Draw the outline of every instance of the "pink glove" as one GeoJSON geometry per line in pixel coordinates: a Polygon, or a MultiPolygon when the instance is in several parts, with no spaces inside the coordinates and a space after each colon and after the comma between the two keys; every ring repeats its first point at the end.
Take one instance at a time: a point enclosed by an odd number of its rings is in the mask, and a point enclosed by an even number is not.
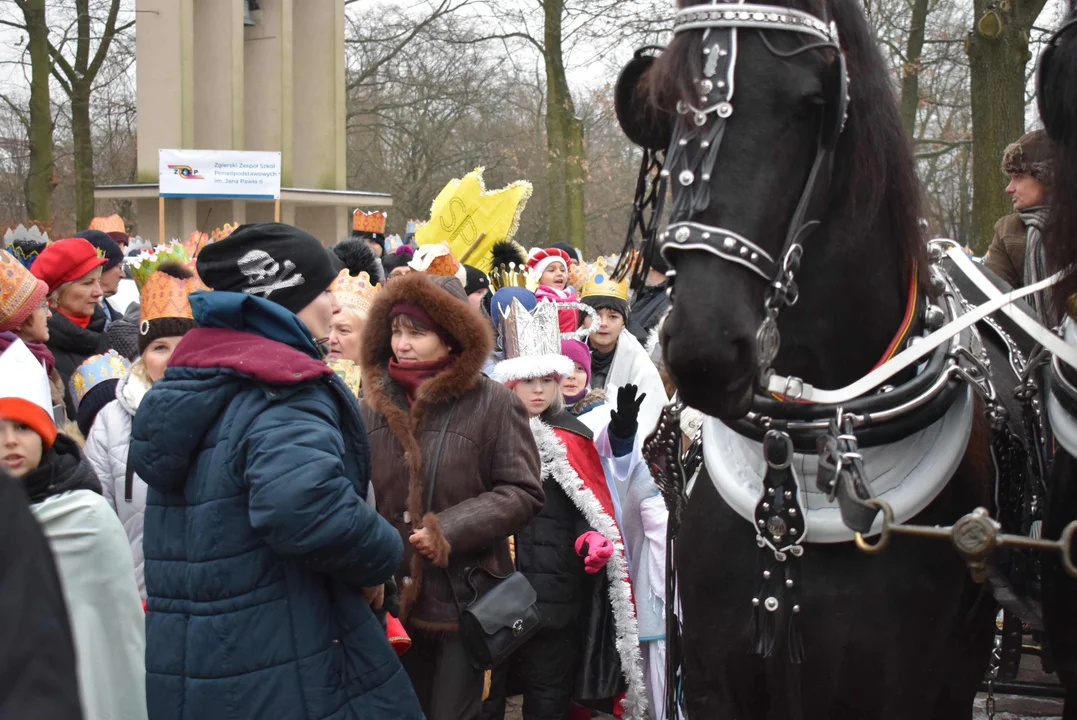
{"type": "Polygon", "coordinates": [[[596,573],[603,568],[613,553],[613,544],[605,537],[599,533],[592,530],[581,535],[575,542],[575,550],[584,560],[585,572],[592,574],[596,573]]]}

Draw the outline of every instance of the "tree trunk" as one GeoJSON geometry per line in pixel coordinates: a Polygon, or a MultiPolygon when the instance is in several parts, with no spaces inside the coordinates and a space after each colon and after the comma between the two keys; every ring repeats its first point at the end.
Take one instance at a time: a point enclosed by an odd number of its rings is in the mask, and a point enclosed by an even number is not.
{"type": "Polygon", "coordinates": [[[45,6],[44,0],[25,0],[22,4],[24,19],[29,38],[28,47],[31,63],[28,139],[29,143],[30,166],[25,185],[25,194],[27,218],[48,225],[51,221],[51,197],[54,186],[53,131],[50,100],[50,76],[51,62],[49,55],[45,6]]]}
{"type": "Polygon", "coordinates": [[[973,134],[973,203],[970,244],[973,250],[979,253],[984,252],[992,240],[994,223],[1001,217],[1014,211],[1003,190],[1005,184],[1000,169],[1001,158],[1006,146],[1018,138],[1024,131],[1025,67],[1031,56],[1028,43],[1029,29],[1046,0],[1012,0],[1006,3],[996,3],[989,0],[974,0],[974,27],[968,37],[967,48],[970,63],[973,134]]]}
{"type": "Polygon", "coordinates": [[[80,82],[72,86],[70,98],[71,104],[71,119],[73,146],[75,207],[76,211],[76,228],[87,229],[94,216],[94,191],[95,183],[93,167],[94,151],[93,153],[90,113],[90,82],[80,82]]]}
{"type": "Polygon", "coordinates": [[[925,37],[926,20],[928,12],[928,0],[913,0],[909,32],[906,45],[905,60],[902,71],[901,98],[901,121],[906,133],[910,140],[915,137],[916,117],[919,101],[919,77],[921,70],[922,51],[925,37]]]}
{"type": "Polygon", "coordinates": [[[562,18],[565,0],[545,0],[544,52],[547,86],[547,107],[546,120],[548,153],[547,180],[549,199],[547,237],[549,242],[566,241],[581,249],[585,249],[584,186],[587,172],[583,140],[583,126],[576,114],[565,72],[562,50],[562,18]]]}

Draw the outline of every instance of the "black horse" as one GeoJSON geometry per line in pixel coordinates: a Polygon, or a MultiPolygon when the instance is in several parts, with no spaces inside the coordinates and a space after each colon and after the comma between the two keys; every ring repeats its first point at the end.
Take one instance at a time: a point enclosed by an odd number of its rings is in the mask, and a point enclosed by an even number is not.
{"type": "MultiPolygon", "coordinates": [[[[1055,147],[1056,159],[1051,196],[1051,217],[1046,229],[1044,245],[1050,270],[1072,270],[1052,290],[1052,306],[1063,310],[1077,291],[1077,273],[1071,272],[1077,265],[1077,172],[1077,92],[1072,81],[1077,75],[1077,13],[1072,11],[1073,2],[1068,20],[1052,41],[1041,59],[1038,77],[1037,96],[1042,119],[1055,147]]],[[[1065,719],[1077,718],[1077,582],[1054,563],[1045,563],[1043,571],[1043,611],[1048,647],[1060,680],[1066,689],[1065,719]]],[[[1056,446],[1044,518],[1044,537],[1058,537],[1065,525],[1077,517],[1077,459],[1056,446]]]]}
{"type": "MultiPolygon", "coordinates": [[[[911,276],[919,273],[919,288],[929,287],[925,246],[919,224],[920,196],[911,153],[900,124],[892,84],[857,0],[777,0],[775,4],[804,11],[837,28],[842,53],[806,34],[741,26],[736,37],[735,93],[711,169],[687,175],[673,158],[708,152],[713,147],[704,132],[716,118],[687,111],[705,103],[713,82],[701,86],[714,36],[704,29],[683,30],[632,86],[637,118],[622,121],[631,138],[655,148],[669,144],[667,166],[673,191],[670,225],[686,221],[730,230],[755,245],[727,245],[745,261],[755,262],[760,248],[779,263],[795,217],[803,221],[803,252],[796,278],[800,296],[776,318],[782,346],[771,367],[825,389],[845,386],[868,372],[885,353],[906,312],[911,276]],[[812,171],[824,146],[831,161],[812,171]],[[846,65],[849,84],[847,109],[842,101],[846,65]]],[[[755,529],[721,498],[703,470],[694,486],[678,537],[676,563],[682,601],[684,694],[691,719],[772,720],[792,718],[836,720],[969,719],[975,694],[987,666],[996,605],[949,546],[930,540],[895,538],[886,553],[869,557],[851,543],[809,544],[801,560],[798,641],[803,641],[802,663],[781,649],[760,654],[751,609],[760,582],[755,529]]],[[[707,250],[663,247],[675,271],[672,309],[660,337],[666,364],[684,402],[732,425],[745,416],[758,392],[761,344],[756,333],[765,324],[769,284],[745,262],[731,262],[707,250]]],[[[945,489],[912,522],[946,526],[977,506],[991,507],[989,428],[980,420],[974,424],[964,459],[945,489]]],[[[780,629],[773,648],[782,648],[792,632],[780,629]]],[[[717,3],[706,8],[738,11],[737,3],[717,3]]],[[[709,242],[709,236],[685,235],[678,241],[709,242]]]]}

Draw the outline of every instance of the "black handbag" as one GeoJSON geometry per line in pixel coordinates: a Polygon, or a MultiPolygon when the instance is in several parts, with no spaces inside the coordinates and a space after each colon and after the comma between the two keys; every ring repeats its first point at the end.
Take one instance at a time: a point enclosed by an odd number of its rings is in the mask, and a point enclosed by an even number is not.
{"type": "Polygon", "coordinates": [[[535,634],[542,626],[542,618],[538,608],[536,592],[524,575],[515,571],[505,576],[497,576],[480,567],[467,568],[468,584],[475,593],[475,599],[465,607],[461,608],[454,589],[453,594],[458,607],[461,638],[474,667],[484,670],[498,666],[535,634]],[[493,588],[480,596],[471,578],[475,572],[485,573],[497,581],[493,588]]]}
{"type": "MultiPolygon", "coordinates": [[[[458,611],[460,636],[473,666],[481,670],[491,669],[504,661],[539,630],[543,621],[537,605],[537,594],[525,576],[516,571],[504,576],[498,576],[481,567],[471,567],[464,570],[467,583],[474,594],[474,599],[465,607],[461,605],[450,574],[443,570],[458,611]],[[496,583],[493,587],[480,595],[473,578],[476,572],[484,573],[496,583]]],[[[439,435],[431,467],[431,475],[425,498],[425,512],[431,511],[436,478],[443,442],[455,405],[455,400],[447,413],[439,435]]]]}

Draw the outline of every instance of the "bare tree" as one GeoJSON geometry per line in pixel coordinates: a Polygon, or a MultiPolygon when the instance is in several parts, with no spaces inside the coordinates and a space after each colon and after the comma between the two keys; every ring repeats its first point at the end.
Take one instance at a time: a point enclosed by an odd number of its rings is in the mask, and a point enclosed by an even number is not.
{"type": "Polygon", "coordinates": [[[1030,59],[1029,36],[1032,26],[1047,0],[974,0],[973,7],[974,26],[968,37],[967,48],[970,64],[972,121],[975,134],[975,149],[972,162],[973,189],[972,212],[972,248],[984,251],[992,238],[994,224],[998,218],[1012,211],[1002,191],[999,162],[1006,145],[1015,140],[1025,131],[1025,108],[1026,66],[1030,59]]]}
{"type": "Polygon", "coordinates": [[[48,30],[45,0],[15,0],[15,5],[21,12],[21,21],[4,19],[0,23],[27,32],[27,53],[30,59],[29,104],[26,110],[5,96],[4,101],[19,120],[26,131],[29,153],[29,165],[24,188],[26,217],[47,225],[51,218],[51,199],[54,186],[53,129],[50,94],[50,81],[51,61],[49,57],[48,30]]]}
{"type": "Polygon", "coordinates": [[[56,42],[49,40],[49,54],[52,60],[52,74],[69,99],[70,105],[75,183],[76,226],[86,228],[94,215],[94,149],[92,140],[91,97],[99,73],[115,37],[134,26],[134,20],[119,24],[121,0],[101,0],[91,9],[90,0],[74,0],[75,18],[63,30],[56,42]]]}

